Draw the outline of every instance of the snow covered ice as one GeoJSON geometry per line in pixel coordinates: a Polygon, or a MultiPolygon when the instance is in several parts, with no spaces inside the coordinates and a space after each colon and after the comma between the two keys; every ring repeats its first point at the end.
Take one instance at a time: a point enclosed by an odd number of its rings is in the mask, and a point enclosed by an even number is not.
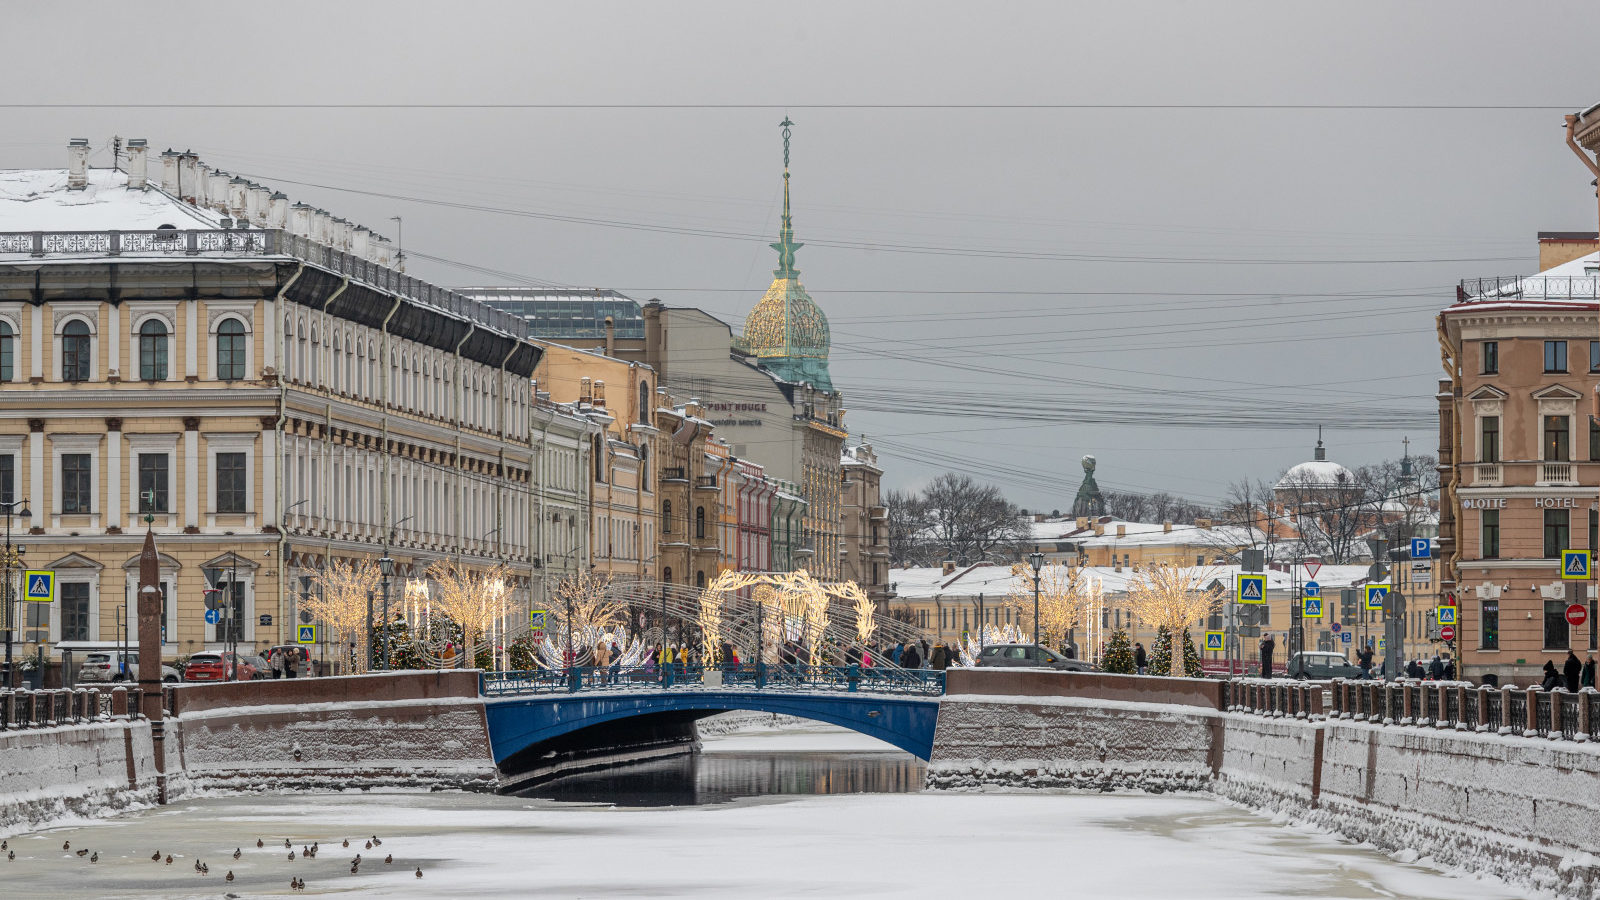
{"type": "MultiPolygon", "coordinates": [[[[1391,897],[1481,900],[1517,896],[1502,886],[1406,863],[1307,829],[1293,828],[1207,797],[936,792],[763,798],[709,806],[650,808],[570,804],[480,794],[390,792],[198,798],[101,822],[11,837],[15,861],[0,860],[8,897],[147,897],[290,896],[290,878],[305,878],[306,893],[393,897],[731,898],[992,896],[1156,898],[1391,897]],[[319,840],[318,857],[288,861],[283,839],[299,847],[319,840]],[[74,854],[80,848],[98,849],[101,861],[91,864],[74,854]],[[149,859],[156,850],[174,857],[173,866],[149,859]],[[208,876],[193,871],[197,856],[211,868],[208,876]],[[374,833],[384,839],[381,848],[363,849],[374,833]],[[350,859],[361,852],[360,872],[350,874],[350,859]]],[[[706,741],[710,752],[871,752],[886,745],[833,728],[744,735],[706,741]]]]}

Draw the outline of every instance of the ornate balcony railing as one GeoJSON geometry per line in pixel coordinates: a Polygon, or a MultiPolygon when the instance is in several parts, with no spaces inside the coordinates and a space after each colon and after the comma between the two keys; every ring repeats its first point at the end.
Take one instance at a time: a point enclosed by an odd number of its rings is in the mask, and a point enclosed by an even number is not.
{"type": "Polygon", "coordinates": [[[1473,486],[1501,486],[1503,482],[1503,471],[1500,463],[1477,463],[1474,468],[1473,486]]]}
{"type": "Polygon", "coordinates": [[[0,232],[0,262],[10,255],[32,259],[55,257],[218,257],[223,258],[289,256],[366,283],[371,286],[526,340],[529,325],[523,317],[509,313],[445,288],[418,279],[376,262],[279,229],[161,229],[145,231],[50,231],[0,232]]]}
{"type": "Polygon", "coordinates": [[[1575,484],[1573,471],[1574,467],[1571,463],[1546,462],[1540,464],[1540,485],[1570,485],[1575,484]]]}
{"type": "Polygon", "coordinates": [[[1536,276],[1510,276],[1461,280],[1458,289],[1458,302],[1496,302],[1520,300],[1600,300],[1600,276],[1536,276]]]}

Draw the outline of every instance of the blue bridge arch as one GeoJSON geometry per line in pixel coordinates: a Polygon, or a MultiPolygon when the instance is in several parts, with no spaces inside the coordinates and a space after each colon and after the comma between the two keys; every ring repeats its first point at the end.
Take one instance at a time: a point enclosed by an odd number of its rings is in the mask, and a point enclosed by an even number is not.
{"type": "Polygon", "coordinates": [[[549,742],[588,728],[631,719],[677,714],[691,719],[726,711],[742,710],[790,715],[834,724],[884,741],[925,760],[930,758],[939,708],[938,698],[890,696],[861,693],[704,689],[696,690],[517,695],[485,698],[486,719],[496,765],[549,742]]]}

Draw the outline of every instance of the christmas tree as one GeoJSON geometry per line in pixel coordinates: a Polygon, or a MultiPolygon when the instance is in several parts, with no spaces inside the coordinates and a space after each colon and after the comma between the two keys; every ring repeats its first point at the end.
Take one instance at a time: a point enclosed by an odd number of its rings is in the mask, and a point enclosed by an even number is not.
{"type": "Polygon", "coordinates": [[[1101,663],[1102,672],[1118,674],[1134,674],[1135,668],[1129,637],[1126,631],[1118,629],[1111,637],[1106,646],[1101,663]]]}
{"type": "Polygon", "coordinates": [[[1171,643],[1169,629],[1164,625],[1159,627],[1157,634],[1152,646],[1147,669],[1148,674],[1164,676],[1170,674],[1171,668],[1171,643]]]}
{"type": "Polygon", "coordinates": [[[1187,629],[1182,634],[1182,647],[1184,670],[1186,677],[1197,678],[1205,677],[1196,648],[1187,629]]]}

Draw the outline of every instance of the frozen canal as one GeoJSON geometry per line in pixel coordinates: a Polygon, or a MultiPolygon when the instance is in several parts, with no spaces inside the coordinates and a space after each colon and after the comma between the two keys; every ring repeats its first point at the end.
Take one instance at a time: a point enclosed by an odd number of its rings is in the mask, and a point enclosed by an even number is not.
{"type": "Polygon", "coordinates": [[[924,898],[931,896],[1140,898],[1369,897],[1468,900],[1517,896],[1497,885],[1443,874],[1321,835],[1273,824],[1258,816],[1205,798],[1160,796],[886,793],[817,793],[796,788],[806,782],[826,791],[849,787],[851,778],[881,779],[872,790],[900,791],[908,757],[850,733],[821,729],[798,733],[741,735],[707,742],[708,756],[698,768],[658,770],[633,801],[678,800],[695,805],[655,806],[599,803],[592,781],[552,789],[554,796],[578,796],[581,803],[532,797],[405,793],[208,798],[99,822],[12,837],[0,862],[6,897],[289,897],[291,878],[305,879],[305,894],[393,897],[708,898],[924,898]],[[771,774],[708,790],[696,785],[750,769],[752,760],[771,774]],[[319,855],[307,861],[299,849],[319,841],[319,855]],[[878,775],[865,775],[872,757],[885,764],[878,775]],[[99,853],[98,863],[75,854],[80,848],[99,853]],[[197,857],[210,867],[206,876],[193,870],[197,857]],[[349,864],[358,852],[364,860],[354,875],[349,864]],[[364,849],[374,834],[382,846],[364,849]]]}

